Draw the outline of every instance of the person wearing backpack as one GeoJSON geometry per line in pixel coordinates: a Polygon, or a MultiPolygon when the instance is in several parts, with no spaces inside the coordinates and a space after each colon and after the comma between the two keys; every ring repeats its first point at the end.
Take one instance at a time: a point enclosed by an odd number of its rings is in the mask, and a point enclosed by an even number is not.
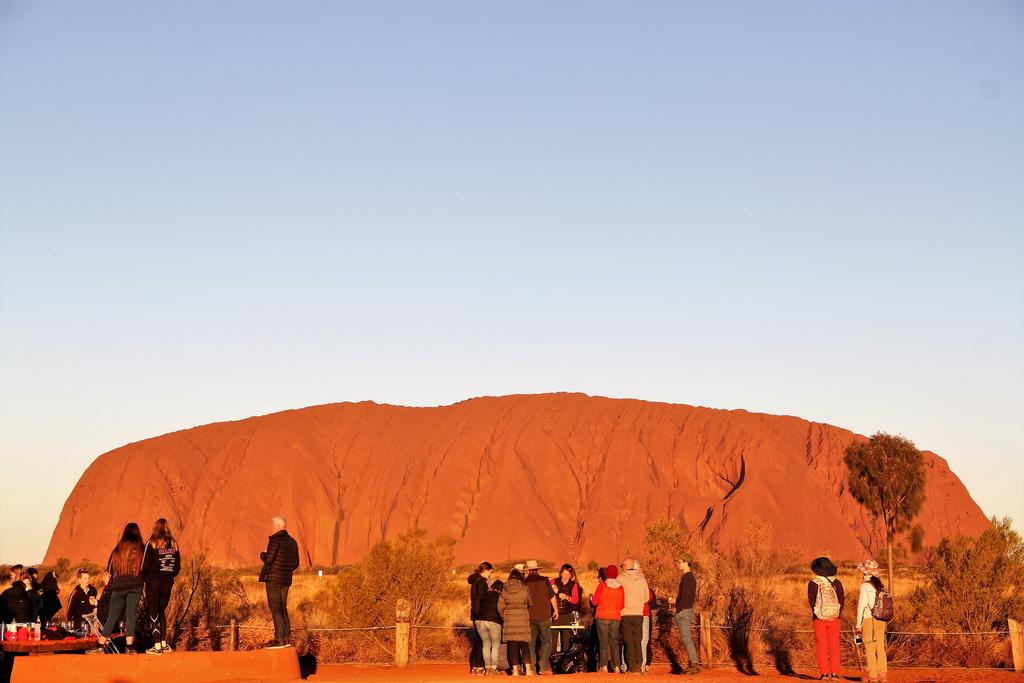
{"type": "Polygon", "coordinates": [[[815,576],[808,583],[808,602],[812,612],[816,649],[817,664],[821,680],[839,680],[840,660],[840,641],[841,619],[845,597],[842,583],[836,578],[837,568],[828,557],[819,557],[811,562],[811,570],[815,576]]]}
{"type": "Polygon", "coordinates": [[[887,661],[885,647],[887,622],[893,617],[893,601],[879,577],[879,566],[876,560],[870,559],[857,565],[857,569],[861,571],[864,579],[859,592],[856,622],[856,630],[860,632],[859,638],[864,645],[869,682],[876,683],[887,681],[887,661]]]}

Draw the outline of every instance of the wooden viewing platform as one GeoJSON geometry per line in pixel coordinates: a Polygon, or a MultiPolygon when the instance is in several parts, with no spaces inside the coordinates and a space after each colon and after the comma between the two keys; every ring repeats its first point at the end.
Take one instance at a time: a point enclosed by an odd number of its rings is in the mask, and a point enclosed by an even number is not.
{"type": "Polygon", "coordinates": [[[257,679],[262,681],[299,680],[301,676],[295,648],[280,648],[249,651],[176,652],[159,655],[61,655],[45,657],[22,656],[15,659],[11,676],[11,683],[126,683],[204,682],[257,679]]]}

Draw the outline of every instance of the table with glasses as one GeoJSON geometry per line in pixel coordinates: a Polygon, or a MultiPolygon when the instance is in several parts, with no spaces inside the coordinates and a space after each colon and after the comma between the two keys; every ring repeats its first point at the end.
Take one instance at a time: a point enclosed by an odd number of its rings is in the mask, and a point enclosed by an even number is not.
{"type": "Polygon", "coordinates": [[[92,637],[57,640],[6,641],[0,642],[0,652],[34,655],[51,655],[56,653],[79,652],[90,650],[97,647],[97,639],[92,637]]]}

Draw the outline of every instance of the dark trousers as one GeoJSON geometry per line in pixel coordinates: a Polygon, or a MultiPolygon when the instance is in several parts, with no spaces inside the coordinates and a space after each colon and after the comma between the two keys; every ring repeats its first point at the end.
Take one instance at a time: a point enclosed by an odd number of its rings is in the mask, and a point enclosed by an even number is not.
{"type": "Polygon", "coordinates": [[[548,669],[550,669],[550,658],[552,646],[552,632],[551,627],[552,623],[550,619],[539,622],[530,622],[531,635],[530,648],[530,653],[534,660],[534,667],[537,672],[548,669]],[[539,638],[539,648],[537,647],[538,643],[539,638]]]}
{"type": "Polygon", "coordinates": [[[128,637],[134,638],[136,628],[137,610],[142,593],[141,589],[132,589],[127,591],[114,590],[111,594],[109,611],[103,627],[103,632],[105,636],[109,637],[116,632],[116,627],[123,614],[126,620],[126,633],[128,637]]]}
{"type": "Polygon", "coordinates": [[[507,641],[507,658],[510,667],[521,666],[530,662],[530,645],[524,641],[507,641]]]}
{"type": "Polygon", "coordinates": [[[266,581],[266,588],[268,604],[273,619],[275,632],[275,640],[282,644],[291,637],[291,629],[287,606],[289,587],[266,581]]]}
{"type": "Polygon", "coordinates": [[[165,612],[169,603],[173,584],[167,581],[147,581],[145,587],[146,604],[148,609],[149,629],[153,643],[158,644],[166,640],[167,633],[165,612]]]}
{"type": "MultiPolygon", "coordinates": [[[[571,642],[574,632],[569,629],[552,629],[554,633],[553,637],[554,645],[554,651],[559,653],[564,652],[570,647],[571,642]]],[[[572,612],[564,614],[560,614],[558,619],[552,622],[554,626],[561,626],[572,625],[574,622],[574,616],[572,612]]]]}
{"type": "Polygon", "coordinates": [[[613,668],[613,673],[618,673],[620,665],[620,650],[621,646],[620,633],[620,624],[619,620],[597,619],[596,623],[600,650],[597,671],[606,671],[610,662],[613,668]]]}
{"type": "Polygon", "coordinates": [[[470,633],[471,648],[470,653],[470,663],[471,669],[477,669],[484,668],[483,649],[483,643],[480,635],[476,628],[476,622],[472,622],[473,627],[470,633]]]}
{"type": "Polygon", "coordinates": [[[643,615],[625,615],[621,617],[622,627],[622,633],[627,669],[629,673],[639,673],[641,669],[642,659],[643,615]]]}

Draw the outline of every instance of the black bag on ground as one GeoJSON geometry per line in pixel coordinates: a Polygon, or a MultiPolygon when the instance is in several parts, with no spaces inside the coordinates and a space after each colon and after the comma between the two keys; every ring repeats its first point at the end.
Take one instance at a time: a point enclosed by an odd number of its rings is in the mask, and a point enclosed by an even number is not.
{"type": "Polygon", "coordinates": [[[552,671],[556,674],[564,674],[581,673],[586,672],[586,651],[579,639],[573,638],[568,648],[564,651],[555,655],[552,659],[552,671]]]}

